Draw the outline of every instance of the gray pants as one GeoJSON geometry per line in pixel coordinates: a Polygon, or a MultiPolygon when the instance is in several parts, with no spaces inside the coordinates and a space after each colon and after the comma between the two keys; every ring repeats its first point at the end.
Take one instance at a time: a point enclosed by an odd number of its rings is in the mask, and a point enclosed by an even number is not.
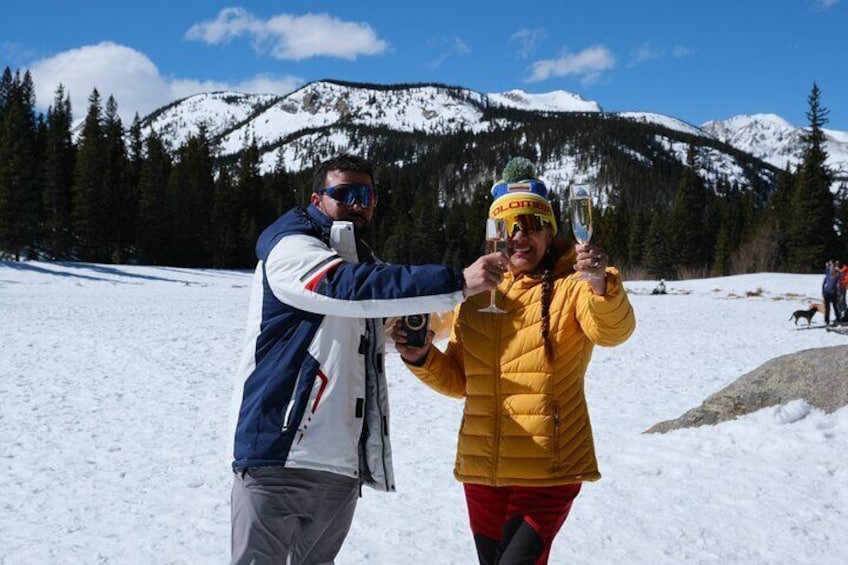
{"type": "Polygon", "coordinates": [[[231,548],[233,565],[332,565],[350,529],[359,493],[358,479],[320,471],[274,467],[257,467],[235,472],[231,497],[231,548]]]}

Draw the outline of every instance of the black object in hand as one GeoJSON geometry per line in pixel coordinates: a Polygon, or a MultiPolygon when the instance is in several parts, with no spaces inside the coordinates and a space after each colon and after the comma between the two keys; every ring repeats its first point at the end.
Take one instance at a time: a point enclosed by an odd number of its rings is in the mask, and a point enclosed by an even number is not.
{"type": "Polygon", "coordinates": [[[429,327],[429,314],[414,314],[412,315],[404,316],[401,321],[401,328],[407,333],[407,346],[415,348],[423,347],[426,342],[426,338],[429,327]]]}

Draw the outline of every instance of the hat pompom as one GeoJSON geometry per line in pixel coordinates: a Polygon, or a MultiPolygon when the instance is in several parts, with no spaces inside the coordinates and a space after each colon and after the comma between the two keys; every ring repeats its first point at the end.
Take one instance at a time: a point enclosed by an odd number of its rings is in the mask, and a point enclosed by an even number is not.
{"type": "Polygon", "coordinates": [[[509,183],[529,179],[535,178],[535,169],[533,163],[528,159],[524,157],[514,157],[505,165],[502,176],[503,180],[509,183]]]}

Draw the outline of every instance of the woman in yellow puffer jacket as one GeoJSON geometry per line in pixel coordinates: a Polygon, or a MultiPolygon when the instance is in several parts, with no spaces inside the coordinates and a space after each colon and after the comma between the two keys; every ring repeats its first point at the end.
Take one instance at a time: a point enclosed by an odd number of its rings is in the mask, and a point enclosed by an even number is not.
{"type": "Polygon", "coordinates": [[[471,298],[456,308],[451,336],[444,353],[432,346],[432,332],[423,348],[407,347],[405,332],[396,324],[392,332],[397,349],[412,372],[423,382],[440,393],[465,400],[454,473],[464,485],[472,531],[481,564],[546,563],[552,542],[565,520],[582,482],[600,479],[584,390],[584,378],[594,345],[613,346],[623,343],[635,330],[635,317],[617,271],[607,265],[607,257],[595,244],[576,245],[555,236],[557,228],[544,185],[534,178],[517,183],[501,181],[492,188],[495,198],[489,216],[506,218],[508,229],[509,269],[498,289],[498,304],[506,314],[480,312],[490,298],[484,293],[471,298]],[[588,273],[587,280],[579,280],[573,271],[588,273]]]}

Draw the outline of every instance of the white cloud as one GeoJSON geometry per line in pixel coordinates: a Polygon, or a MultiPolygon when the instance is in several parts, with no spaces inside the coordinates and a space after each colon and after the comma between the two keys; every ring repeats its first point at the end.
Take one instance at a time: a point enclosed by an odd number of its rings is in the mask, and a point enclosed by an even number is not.
{"type": "Polygon", "coordinates": [[[45,111],[53,102],[56,89],[60,84],[64,85],[66,94],[70,95],[75,120],[83,118],[88,110],[88,98],[95,87],[98,91],[104,104],[110,95],[115,98],[124,125],[129,125],[136,113],[143,117],[162,106],[184,97],[201,92],[228,90],[250,93],[264,93],[285,94],[298,87],[303,81],[293,77],[276,78],[266,75],[259,75],[236,84],[188,79],[176,79],[163,77],[154,63],[145,55],[131,48],[110,42],[104,42],[66,51],[50,57],[36,61],[29,66],[34,81],[38,110],[45,111]]]}
{"type": "Polygon", "coordinates": [[[646,43],[633,50],[632,55],[632,60],[631,65],[634,66],[650,60],[658,59],[664,55],[664,50],[660,49],[649,43],[646,43]]]}
{"type": "Polygon", "coordinates": [[[354,60],[361,55],[374,55],[382,53],[388,49],[388,43],[378,38],[374,31],[367,23],[345,22],[326,14],[308,14],[300,16],[281,14],[263,21],[242,8],[234,7],[222,9],[214,20],[209,20],[193,25],[185,34],[185,38],[214,45],[225,44],[238,37],[248,36],[256,53],[269,55],[279,60],[300,60],[318,56],[323,56],[354,60]]]}
{"type": "Polygon", "coordinates": [[[535,52],[538,42],[546,37],[546,31],[542,29],[522,29],[510,36],[510,41],[519,42],[518,59],[527,59],[535,52]]]}
{"type": "Polygon", "coordinates": [[[692,54],[693,50],[686,47],[680,46],[676,46],[672,48],[671,55],[676,58],[681,58],[686,57],[692,54]]]}
{"type": "Polygon", "coordinates": [[[430,63],[430,67],[435,69],[439,67],[450,57],[458,55],[468,55],[472,50],[469,44],[459,37],[447,38],[442,37],[432,41],[431,44],[435,44],[440,47],[445,46],[443,52],[434,60],[430,63]]]}
{"type": "Polygon", "coordinates": [[[123,121],[131,120],[136,110],[141,116],[170,101],[171,94],[168,83],[164,80],[151,60],[144,55],[128,47],[109,42],[103,42],[66,51],[45,59],[38,60],[30,66],[36,91],[36,99],[39,108],[45,108],[52,104],[56,88],[61,82],[70,98],[75,119],[83,117],[87,111],[89,97],[94,89],[99,91],[103,104],[110,95],[116,99],[123,121]]]}
{"type": "Polygon", "coordinates": [[[632,51],[628,66],[633,67],[649,61],[662,58],[669,54],[675,58],[682,58],[692,54],[691,50],[682,46],[675,46],[669,50],[658,47],[649,42],[643,44],[632,51]]]}
{"type": "Polygon", "coordinates": [[[838,4],[840,0],[814,0],[813,5],[814,9],[818,11],[824,11],[838,4]]]}
{"type": "Polygon", "coordinates": [[[595,82],[603,72],[615,68],[616,60],[612,52],[604,46],[593,46],[576,53],[565,53],[557,59],[540,60],[532,64],[531,76],[526,81],[531,82],[538,82],[554,77],[576,76],[582,84],[589,84],[595,82]]]}
{"type": "Polygon", "coordinates": [[[19,43],[7,41],[0,41],[0,60],[7,61],[9,63],[2,65],[2,68],[9,66],[11,70],[21,66],[20,61],[31,60],[33,57],[33,51],[19,43]]]}

